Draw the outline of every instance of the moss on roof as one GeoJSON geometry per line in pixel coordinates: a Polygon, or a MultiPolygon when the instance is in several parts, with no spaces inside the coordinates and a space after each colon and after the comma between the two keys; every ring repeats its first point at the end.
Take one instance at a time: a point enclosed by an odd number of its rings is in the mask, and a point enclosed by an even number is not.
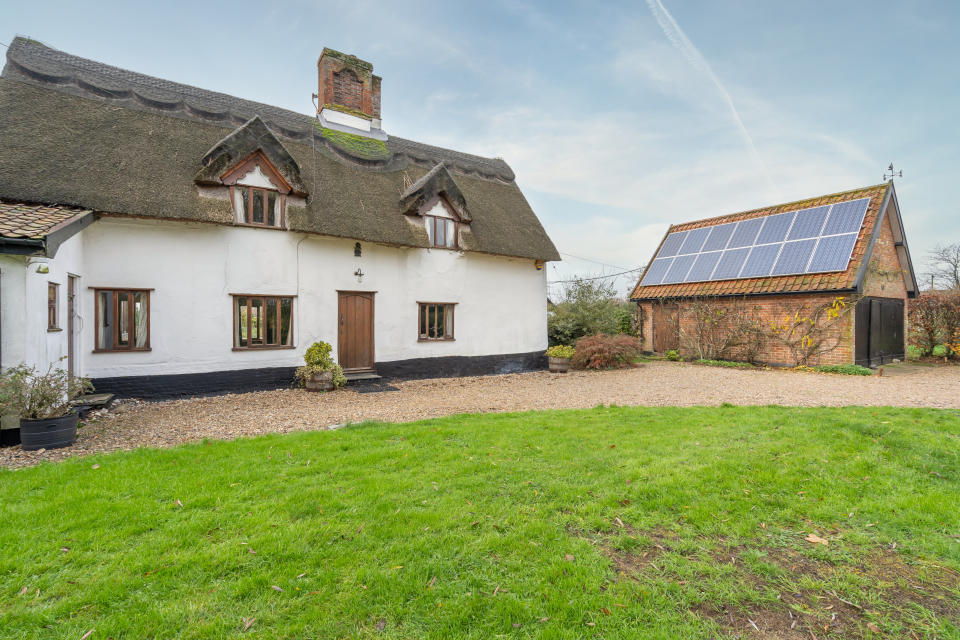
{"type": "Polygon", "coordinates": [[[318,122],[315,127],[325,139],[336,148],[346,152],[349,156],[370,160],[389,160],[392,155],[384,141],[364,136],[344,132],[323,127],[318,122]]]}

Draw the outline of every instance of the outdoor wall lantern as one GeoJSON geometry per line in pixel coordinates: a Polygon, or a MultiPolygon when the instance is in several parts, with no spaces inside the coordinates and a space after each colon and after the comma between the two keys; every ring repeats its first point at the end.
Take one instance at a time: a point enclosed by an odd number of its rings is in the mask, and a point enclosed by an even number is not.
{"type": "Polygon", "coordinates": [[[361,245],[358,241],[355,245],[354,250],[354,256],[357,257],[361,257],[362,251],[361,245]]]}

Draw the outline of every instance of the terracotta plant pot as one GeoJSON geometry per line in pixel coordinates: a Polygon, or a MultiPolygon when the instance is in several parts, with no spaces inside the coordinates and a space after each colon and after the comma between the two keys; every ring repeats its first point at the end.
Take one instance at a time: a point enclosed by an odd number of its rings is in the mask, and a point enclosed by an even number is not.
{"type": "Polygon", "coordinates": [[[549,357],[549,372],[564,373],[568,372],[570,365],[570,358],[565,358],[549,357]]]}
{"type": "Polygon", "coordinates": [[[61,417],[42,419],[20,419],[20,437],[23,450],[53,449],[70,446],[75,442],[79,415],[71,413],[61,417]]]}
{"type": "Polygon", "coordinates": [[[315,392],[324,391],[333,391],[335,387],[332,380],[333,376],[333,371],[322,371],[324,372],[315,373],[306,381],[305,386],[306,390],[315,392]]]}

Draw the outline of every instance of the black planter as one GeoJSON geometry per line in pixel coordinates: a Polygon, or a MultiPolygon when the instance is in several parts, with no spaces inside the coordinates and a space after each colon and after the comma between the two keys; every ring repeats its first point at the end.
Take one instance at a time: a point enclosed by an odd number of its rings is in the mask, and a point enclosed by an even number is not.
{"type": "Polygon", "coordinates": [[[0,429],[0,447],[6,447],[18,445],[20,444],[20,428],[12,428],[10,429],[0,429]]]}
{"type": "Polygon", "coordinates": [[[23,450],[53,449],[71,446],[75,441],[79,415],[71,413],[61,417],[36,420],[32,419],[20,419],[20,437],[23,450]]]}

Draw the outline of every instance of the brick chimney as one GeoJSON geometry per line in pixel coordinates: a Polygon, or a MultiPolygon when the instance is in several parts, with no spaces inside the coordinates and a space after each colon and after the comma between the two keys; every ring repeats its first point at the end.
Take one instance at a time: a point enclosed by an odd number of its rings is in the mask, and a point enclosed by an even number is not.
{"type": "Polygon", "coordinates": [[[378,138],[386,137],[381,128],[380,107],[381,78],[373,74],[373,65],[354,56],[345,54],[325,47],[318,61],[318,114],[323,125],[331,128],[378,138]]]}

